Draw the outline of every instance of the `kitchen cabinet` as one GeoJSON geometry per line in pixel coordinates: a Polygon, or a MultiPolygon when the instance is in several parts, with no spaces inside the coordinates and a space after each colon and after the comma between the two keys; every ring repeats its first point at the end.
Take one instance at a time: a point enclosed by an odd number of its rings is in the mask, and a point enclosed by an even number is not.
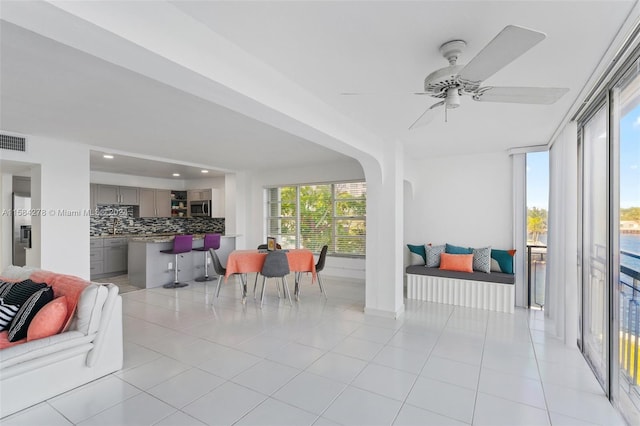
{"type": "Polygon", "coordinates": [[[216,218],[223,218],[225,215],[225,202],[224,189],[213,188],[215,189],[188,190],[188,202],[211,200],[211,209],[210,216],[216,218]]]}
{"type": "Polygon", "coordinates": [[[211,216],[215,218],[225,218],[225,194],[223,189],[212,189],[212,198],[211,216]]]}
{"type": "Polygon", "coordinates": [[[140,188],[139,193],[139,217],[171,217],[171,191],[169,190],[160,189],[140,188]]]}
{"type": "Polygon", "coordinates": [[[103,273],[104,268],[104,264],[103,239],[90,239],[90,276],[92,279],[97,276],[103,273]]]}
{"type": "Polygon", "coordinates": [[[108,185],[98,184],[97,187],[96,198],[97,204],[102,204],[139,205],[139,189],[136,187],[132,187],[108,185]]]}
{"type": "Polygon", "coordinates": [[[90,275],[92,279],[102,276],[115,275],[127,272],[128,262],[128,239],[123,237],[121,238],[95,238],[91,239],[90,248],[90,275]]]}
{"type": "Polygon", "coordinates": [[[109,238],[103,240],[104,248],[104,268],[103,273],[108,274],[123,273],[127,271],[128,247],[128,243],[127,238],[109,238]]]}
{"type": "Polygon", "coordinates": [[[211,200],[212,193],[212,189],[201,189],[199,190],[188,190],[188,200],[189,202],[194,201],[198,201],[211,200]]]}
{"type": "Polygon", "coordinates": [[[97,184],[90,184],[90,205],[89,207],[92,212],[92,213],[96,213],[97,209],[97,184]]]}

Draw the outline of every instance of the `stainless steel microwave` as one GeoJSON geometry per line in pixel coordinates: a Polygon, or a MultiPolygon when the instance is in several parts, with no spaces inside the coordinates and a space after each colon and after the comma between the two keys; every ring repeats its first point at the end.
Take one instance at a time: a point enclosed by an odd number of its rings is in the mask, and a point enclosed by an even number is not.
{"type": "Polygon", "coordinates": [[[195,201],[189,201],[190,216],[195,217],[211,217],[211,204],[212,204],[211,200],[195,200],[195,201]]]}

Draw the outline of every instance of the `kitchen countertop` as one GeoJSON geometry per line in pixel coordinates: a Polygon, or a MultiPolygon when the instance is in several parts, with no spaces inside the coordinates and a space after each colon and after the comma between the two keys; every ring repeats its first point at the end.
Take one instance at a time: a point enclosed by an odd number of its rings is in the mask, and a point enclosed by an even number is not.
{"type": "MultiPolygon", "coordinates": [[[[91,239],[123,238],[127,238],[131,241],[138,241],[143,242],[158,243],[171,242],[177,234],[175,233],[159,233],[155,234],[112,234],[97,236],[90,236],[91,239]]],[[[204,238],[205,233],[193,233],[193,240],[200,240],[204,238]]],[[[222,234],[221,237],[224,238],[232,238],[237,236],[232,234],[226,235],[222,234]]]]}

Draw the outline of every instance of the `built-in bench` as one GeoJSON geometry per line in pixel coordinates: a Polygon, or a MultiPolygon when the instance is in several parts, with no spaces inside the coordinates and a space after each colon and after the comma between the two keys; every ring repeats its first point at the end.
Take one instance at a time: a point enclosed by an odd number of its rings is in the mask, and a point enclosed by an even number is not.
{"type": "Polygon", "coordinates": [[[490,310],[495,311],[513,313],[515,300],[515,275],[499,272],[486,273],[482,272],[464,272],[444,270],[437,268],[427,267],[423,265],[413,265],[406,268],[407,284],[407,298],[439,303],[490,310]]]}

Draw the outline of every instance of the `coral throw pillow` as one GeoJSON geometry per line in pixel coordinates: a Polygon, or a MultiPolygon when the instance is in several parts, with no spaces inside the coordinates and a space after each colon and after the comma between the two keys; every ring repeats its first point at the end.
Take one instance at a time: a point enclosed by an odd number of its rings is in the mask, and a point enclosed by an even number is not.
{"type": "Polygon", "coordinates": [[[440,260],[440,269],[447,270],[465,272],[473,272],[473,254],[452,254],[442,253],[440,260]]]}
{"type": "Polygon", "coordinates": [[[3,349],[18,345],[27,341],[26,337],[20,340],[18,340],[14,342],[10,342],[8,338],[8,330],[7,330],[0,332],[0,349],[3,349]]]}
{"type": "Polygon", "coordinates": [[[27,337],[27,341],[30,341],[51,336],[60,333],[65,324],[67,316],[67,300],[66,296],[62,296],[53,300],[40,309],[32,320],[28,328],[27,337]]]}

